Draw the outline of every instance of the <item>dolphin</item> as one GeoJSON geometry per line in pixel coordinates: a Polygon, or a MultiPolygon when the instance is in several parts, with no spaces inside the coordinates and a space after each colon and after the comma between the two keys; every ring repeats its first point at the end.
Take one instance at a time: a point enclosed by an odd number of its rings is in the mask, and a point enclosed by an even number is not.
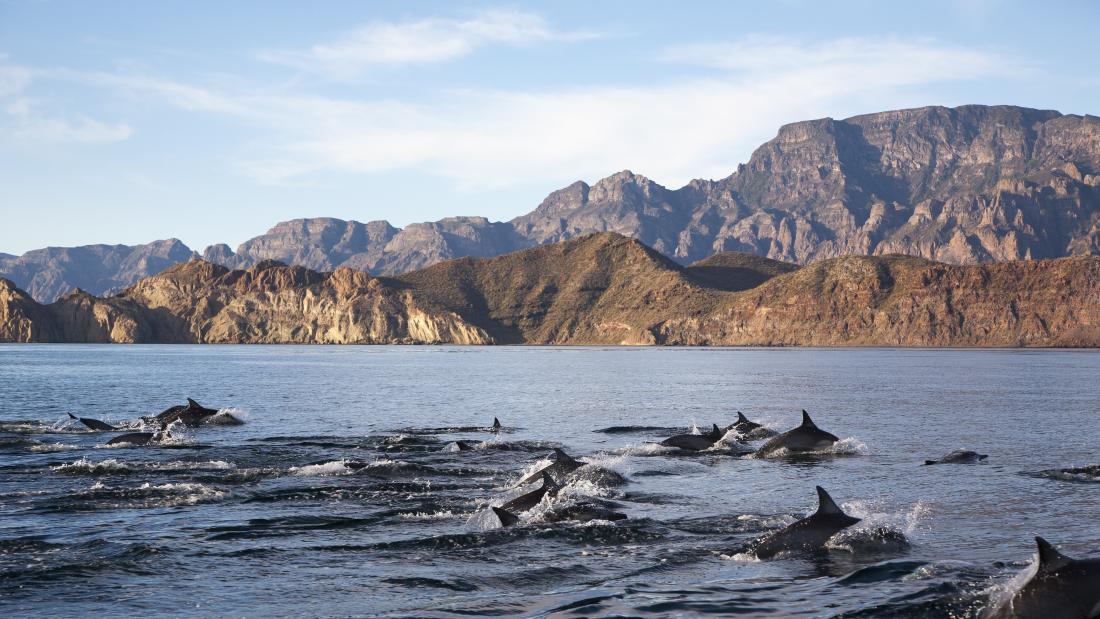
{"type": "Polygon", "coordinates": [[[821,549],[830,538],[840,531],[859,522],[860,518],[856,518],[846,515],[822,487],[817,485],[816,489],[819,500],[819,507],[815,513],[792,524],[776,532],[771,533],[750,545],[752,554],[761,559],[769,559],[784,551],[813,551],[821,549]]]}
{"type": "Polygon", "coordinates": [[[458,451],[466,451],[473,450],[474,446],[468,441],[462,440],[458,440],[449,444],[444,450],[453,452],[458,451]]]}
{"type": "Polygon", "coordinates": [[[705,434],[684,434],[672,436],[662,441],[659,445],[694,451],[701,451],[712,447],[714,443],[721,439],[724,434],[714,423],[712,430],[705,434]]]}
{"type": "Polygon", "coordinates": [[[756,453],[757,456],[765,456],[785,448],[790,452],[798,452],[813,451],[829,447],[839,440],[835,435],[819,429],[814,423],[807,412],[802,410],[803,420],[800,426],[774,437],[761,446],[756,453]]]}
{"type": "Polygon", "coordinates": [[[750,439],[758,439],[771,437],[779,434],[776,431],[766,427],[759,423],[750,421],[742,412],[737,411],[738,420],[726,428],[726,432],[734,431],[741,436],[750,439]]]}
{"type": "MultiPolygon", "coordinates": [[[[603,520],[614,521],[626,519],[626,515],[601,506],[585,503],[578,504],[559,509],[552,510],[546,514],[544,520],[548,522],[576,521],[581,522],[587,522],[593,520],[603,520]]],[[[494,507],[492,509],[499,519],[503,527],[511,526],[519,521],[518,516],[502,508],[494,507]]]]}
{"type": "Polygon", "coordinates": [[[543,473],[547,473],[556,478],[562,479],[585,464],[577,460],[568,455],[561,448],[555,448],[552,454],[553,462],[542,468],[533,472],[522,479],[517,483],[517,487],[525,485],[535,481],[541,478],[543,473]]]}
{"type": "Polygon", "coordinates": [[[97,419],[78,417],[69,412],[69,417],[80,422],[90,429],[99,432],[118,431],[118,428],[97,419]]]}
{"type": "Polygon", "coordinates": [[[187,405],[179,405],[171,407],[161,413],[151,417],[142,417],[143,421],[165,424],[169,424],[177,420],[182,421],[186,426],[193,427],[197,426],[207,419],[217,414],[218,410],[204,407],[191,398],[187,398],[187,405]]]}
{"type": "Polygon", "coordinates": [[[1036,537],[1038,556],[1034,574],[1004,602],[988,610],[983,619],[1003,619],[1094,618],[1100,616],[1100,559],[1088,559],[1076,560],[1063,555],[1042,537],[1036,537]]]}
{"type": "Polygon", "coordinates": [[[580,503],[558,509],[552,509],[545,517],[546,522],[557,522],[569,520],[583,522],[594,520],[616,521],[626,519],[626,515],[608,508],[588,503],[580,503]]]}
{"type": "Polygon", "coordinates": [[[948,454],[937,460],[925,460],[924,465],[930,465],[948,463],[976,463],[986,459],[989,455],[979,454],[977,452],[965,450],[957,450],[948,454]]]}
{"type": "Polygon", "coordinates": [[[494,417],[493,423],[489,430],[490,432],[495,433],[499,433],[503,428],[503,427],[498,418],[494,417]]]}
{"type": "Polygon", "coordinates": [[[162,430],[155,432],[137,432],[124,434],[113,438],[106,443],[107,445],[128,444],[136,446],[145,446],[151,443],[156,443],[172,436],[162,425],[162,430]]]}
{"type": "Polygon", "coordinates": [[[543,472],[542,475],[543,484],[537,489],[515,498],[501,505],[500,508],[506,511],[517,512],[522,512],[530,509],[541,502],[544,496],[549,493],[552,497],[560,490],[560,486],[553,480],[548,473],[543,472]]]}

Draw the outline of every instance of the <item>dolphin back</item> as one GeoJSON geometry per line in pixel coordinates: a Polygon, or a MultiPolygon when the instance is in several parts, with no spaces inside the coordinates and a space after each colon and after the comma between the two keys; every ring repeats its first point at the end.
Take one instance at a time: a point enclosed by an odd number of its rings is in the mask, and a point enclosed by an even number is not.
{"type": "Polygon", "coordinates": [[[1037,553],[1037,563],[1034,574],[1009,598],[986,613],[983,619],[1018,619],[1034,617],[1046,618],[1063,617],[1078,617],[1091,618],[1100,616],[1100,559],[1075,560],[1063,554],[1042,537],[1036,537],[1037,553]]]}

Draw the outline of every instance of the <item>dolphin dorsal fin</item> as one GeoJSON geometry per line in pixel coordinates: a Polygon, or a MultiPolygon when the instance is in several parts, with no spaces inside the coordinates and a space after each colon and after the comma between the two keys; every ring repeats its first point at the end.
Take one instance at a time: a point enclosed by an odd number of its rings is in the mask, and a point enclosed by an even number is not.
{"type": "Polygon", "coordinates": [[[493,426],[491,426],[495,429],[500,429],[502,426],[498,418],[494,417],[493,426]]]}
{"type": "Polygon", "coordinates": [[[550,475],[544,470],[542,474],[543,487],[549,491],[554,491],[560,488],[560,487],[550,475]]]}
{"type": "Polygon", "coordinates": [[[737,413],[738,419],[737,418],[737,423],[749,423],[750,421],[742,412],[738,411],[737,413]]]}
{"type": "Polygon", "coordinates": [[[723,435],[722,431],[719,428],[716,424],[712,424],[711,437],[716,441],[720,439],[723,435]]]}
{"type": "Polygon", "coordinates": [[[79,418],[70,412],[68,414],[70,418],[74,420],[78,420],[79,418]]]}
{"type": "Polygon", "coordinates": [[[188,406],[191,408],[203,408],[196,401],[190,398],[187,398],[188,406]]]}
{"type": "Polygon", "coordinates": [[[566,463],[571,462],[575,462],[575,460],[560,448],[554,448],[553,453],[555,462],[566,463]]]}
{"type": "Polygon", "coordinates": [[[843,511],[835,502],[827,492],[822,487],[818,486],[816,488],[819,500],[819,506],[816,514],[823,515],[827,514],[834,515],[844,515],[843,511]]]}
{"type": "Polygon", "coordinates": [[[499,507],[494,506],[491,508],[500,521],[502,526],[505,527],[513,525],[517,523],[519,519],[516,515],[499,507]]]}
{"type": "Polygon", "coordinates": [[[803,420],[802,421],[802,427],[815,427],[816,429],[816,424],[812,420],[804,408],[802,411],[803,420]]]}
{"type": "Polygon", "coordinates": [[[1041,537],[1036,536],[1035,540],[1038,548],[1038,569],[1040,573],[1055,571],[1069,564],[1073,560],[1059,552],[1054,546],[1041,537]]]}

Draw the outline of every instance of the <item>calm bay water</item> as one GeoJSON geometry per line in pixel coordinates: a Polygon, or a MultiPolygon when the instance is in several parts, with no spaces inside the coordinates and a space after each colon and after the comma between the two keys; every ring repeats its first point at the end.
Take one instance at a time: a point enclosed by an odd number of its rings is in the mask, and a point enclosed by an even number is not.
{"type": "Polygon", "coordinates": [[[989,595],[1029,562],[1038,533],[1072,556],[1100,556],[1100,471],[1066,474],[1057,469],[1097,465],[1100,354],[1085,351],[716,349],[176,346],[0,346],[0,608],[18,616],[410,616],[685,616],[739,614],[750,616],[977,617],[989,595]],[[629,517],[619,522],[547,523],[535,509],[516,528],[493,528],[483,509],[515,494],[513,484],[555,446],[617,474],[566,487],[558,501],[604,500],[629,517]],[[781,431],[796,426],[805,407],[820,427],[845,439],[835,453],[800,459],[755,459],[743,455],[754,446],[730,441],[699,455],[658,448],[650,443],[693,426],[730,425],[738,410],[781,431]],[[814,485],[820,485],[862,523],[821,556],[752,561],[735,555],[743,544],[816,508],[814,485]],[[112,434],[87,433],[68,413],[122,423],[184,402],[186,396],[246,419],[244,426],[195,428],[163,446],[103,448],[112,434]],[[983,464],[922,467],[922,463],[960,447],[990,454],[983,464]],[[910,546],[876,545],[870,532],[884,529],[905,535],[910,546]],[[497,437],[482,430],[495,416],[509,429],[497,437]],[[473,442],[471,451],[448,450],[456,438],[473,442]]]}

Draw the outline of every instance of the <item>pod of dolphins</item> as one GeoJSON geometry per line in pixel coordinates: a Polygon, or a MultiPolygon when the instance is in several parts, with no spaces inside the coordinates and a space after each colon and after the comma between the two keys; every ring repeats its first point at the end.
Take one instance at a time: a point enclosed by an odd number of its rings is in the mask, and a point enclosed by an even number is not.
{"type": "MultiPolygon", "coordinates": [[[[1100,559],[1076,560],[1063,555],[1043,538],[1037,537],[1038,558],[1033,572],[1012,595],[989,608],[983,616],[987,619],[1007,619],[1100,618],[1100,559]]],[[[801,425],[780,434],[750,419],[738,411],[738,420],[723,430],[715,423],[707,433],[674,435],[660,442],[662,446],[690,451],[702,451],[713,448],[728,432],[734,432],[740,441],[766,440],[753,454],[758,457],[818,452],[828,449],[839,441],[837,436],[819,428],[804,409],[801,425]]],[[[861,520],[845,513],[823,487],[817,486],[818,507],[814,513],[749,543],[741,551],[762,560],[770,559],[782,554],[820,552],[832,537],[861,520]]],[[[503,527],[516,526],[520,520],[518,515],[540,505],[546,497],[554,497],[586,463],[569,456],[563,449],[554,448],[549,464],[523,477],[516,488],[541,481],[538,487],[490,509],[503,527]]],[[[141,422],[158,426],[157,431],[127,432],[108,440],[107,445],[129,444],[135,446],[153,445],[171,437],[169,426],[176,422],[192,428],[210,422],[220,411],[204,407],[188,397],[187,404],[171,407],[154,416],[142,417],[141,422]]],[[[628,518],[625,514],[615,511],[612,504],[603,505],[592,500],[562,507],[552,507],[541,516],[546,522],[603,520],[612,521],[628,518]]],[[[925,460],[924,465],[978,463],[988,457],[973,451],[957,450],[935,460],[925,460]]],[[[123,429],[93,418],[78,417],[70,413],[70,417],[95,432],[123,432],[123,429]]],[[[469,441],[456,441],[450,445],[455,452],[473,449],[469,441]]],[[[223,412],[217,422],[230,425],[243,423],[238,419],[223,412]]],[[[506,429],[495,417],[492,425],[483,431],[499,433],[506,429]]]]}
{"type": "MultiPolygon", "coordinates": [[[[1043,538],[1037,536],[1038,558],[1025,582],[1008,596],[991,605],[982,616],[986,619],[1038,619],[1069,618],[1100,619],[1100,559],[1073,559],[1063,555],[1043,538]]],[[[662,441],[659,445],[690,451],[710,450],[729,432],[735,432],[739,441],[766,440],[753,454],[758,457],[819,452],[829,449],[839,441],[838,437],[819,428],[804,409],[801,425],[780,434],[750,419],[739,411],[737,421],[723,430],[715,423],[707,433],[674,435],[662,441]]],[[[832,536],[862,521],[845,513],[824,488],[816,486],[818,507],[813,513],[747,544],[740,551],[763,561],[781,555],[822,551],[832,536]]],[[[539,487],[491,509],[503,528],[520,523],[519,513],[528,511],[559,492],[565,479],[586,464],[555,448],[550,456],[551,463],[523,477],[517,487],[541,481],[539,487]]],[[[595,503],[581,503],[562,508],[551,508],[543,517],[544,521],[623,520],[626,515],[595,503]]],[[[958,449],[938,459],[925,461],[924,465],[979,463],[989,456],[972,451],[958,449]]],[[[502,432],[500,422],[495,419],[491,432],[502,432]]]]}
{"type": "MultiPolygon", "coordinates": [[[[126,432],[109,440],[106,445],[124,445],[143,446],[160,443],[173,437],[168,426],[178,422],[189,428],[195,428],[212,421],[217,416],[219,425],[239,425],[244,422],[226,412],[218,416],[219,410],[204,407],[191,398],[187,398],[187,404],[173,406],[156,415],[140,417],[141,423],[157,426],[157,431],[126,432]]],[[[79,417],[69,412],[70,418],[79,422],[91,430],[98,432],[123,432],[123,429],[94,418],[79,417]]]]}

